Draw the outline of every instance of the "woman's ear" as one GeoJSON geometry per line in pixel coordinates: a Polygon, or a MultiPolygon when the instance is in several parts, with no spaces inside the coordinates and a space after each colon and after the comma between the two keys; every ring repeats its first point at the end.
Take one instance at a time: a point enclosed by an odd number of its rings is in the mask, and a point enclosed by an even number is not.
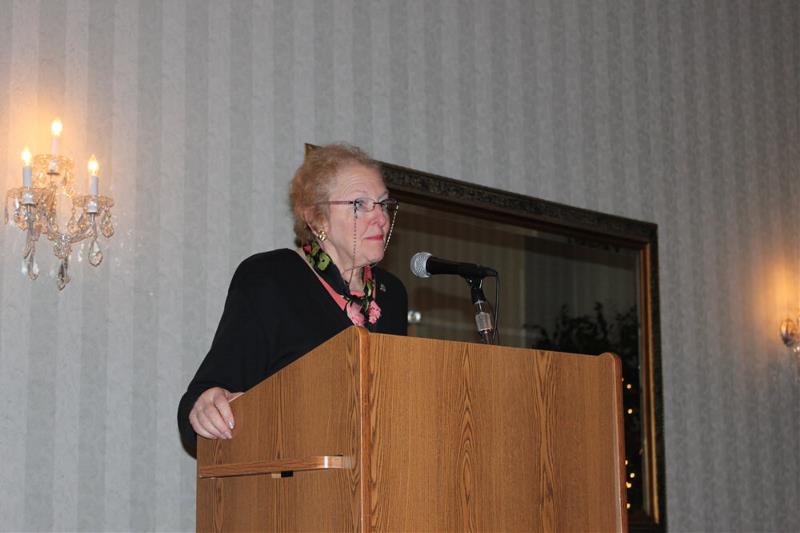
{"type": "Polygon", "coordinates": [[[321,213],[314,207],[308,207],[303,212],[303,217],[307,226],[314,235],[318,235],[321,231],[325,231],[325,220],[321,213]]]}

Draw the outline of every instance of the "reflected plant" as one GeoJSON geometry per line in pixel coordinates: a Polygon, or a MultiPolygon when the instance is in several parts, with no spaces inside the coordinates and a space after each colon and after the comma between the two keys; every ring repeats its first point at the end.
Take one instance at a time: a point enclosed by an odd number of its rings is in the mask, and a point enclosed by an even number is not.
{"type": "Polygon", "coordinates": [[[626,481],[628,503],[632,504],[629,513],[635,515],[642,512],[643,497],[642,486],[642,419],[640,414],[639,353],[639,323],[636,305],[624,312],[617,312],[610,321],[605,316],[602,302],[595,302],[593,315],[587,314],[571,317],[566,304],[562,305],[554,323],[551,335],[546,328],[540,325],[532,325],[529,330],[529,337],[532,348],[545,350],[596,355],[611,351],[621,358],[624,383],[623,390],[623,398],[626,456],[628,460],[626,471],[639,476],[638,481],[626,481]]]}
{"type": "Polygon", "coordinates": [[[625,312],[617,312],[610,322],[605,316],[602,302],[596,302],[594,306],[594,315],[587,314],[571,317],[566,304],[562,305],[554,323],[552,336],[543,325],[534,325],[530,328],[531,348],[597,355],[606,352],[612,352],[618,354],[626,367],[630,364],[638,369],[639,335],[639,324],[636,306],[632,306],[625,312]]]}

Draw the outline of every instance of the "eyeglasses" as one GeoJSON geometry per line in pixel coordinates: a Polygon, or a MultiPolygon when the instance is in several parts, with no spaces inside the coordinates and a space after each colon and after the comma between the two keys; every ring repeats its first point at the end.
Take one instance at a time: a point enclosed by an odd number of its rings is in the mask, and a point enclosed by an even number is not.
{"type": "Polygon", "coordinates": [[[368,213],[373,211],[376,206],[380,206],[385,213],[389,214],[393,214],[399,209],[399,202],[394,199],[386,199],[381,201],[377,201],[367,198],[358,198],[351,201],[334,201],[320,202],[324,204],[335,205],[352,205],[355,213],[368,213]]]}

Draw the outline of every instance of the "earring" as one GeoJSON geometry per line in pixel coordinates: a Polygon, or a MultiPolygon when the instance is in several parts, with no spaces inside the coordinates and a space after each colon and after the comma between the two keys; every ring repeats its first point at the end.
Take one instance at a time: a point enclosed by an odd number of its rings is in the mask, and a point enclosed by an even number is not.
{"type": "Polygon", "coordinates": [[[320,242],[324,242],[327,238],[327,235],[324,229],[323,229],[319,231],[316,236],[320,242]]]}

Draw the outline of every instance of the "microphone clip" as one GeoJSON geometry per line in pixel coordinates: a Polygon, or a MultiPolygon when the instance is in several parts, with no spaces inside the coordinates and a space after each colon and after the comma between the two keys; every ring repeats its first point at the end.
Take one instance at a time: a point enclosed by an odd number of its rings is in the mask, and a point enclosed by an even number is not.
{"type": "Polygon", "coordinates": [[[477,278],[467,279],[468,285],[469,283],[472,302],[475,310],[475,321],[480,336],[483,343],[488,344],[493,344],[493,328],[491,310],[482,289],[483,278],[477,278]]]}

